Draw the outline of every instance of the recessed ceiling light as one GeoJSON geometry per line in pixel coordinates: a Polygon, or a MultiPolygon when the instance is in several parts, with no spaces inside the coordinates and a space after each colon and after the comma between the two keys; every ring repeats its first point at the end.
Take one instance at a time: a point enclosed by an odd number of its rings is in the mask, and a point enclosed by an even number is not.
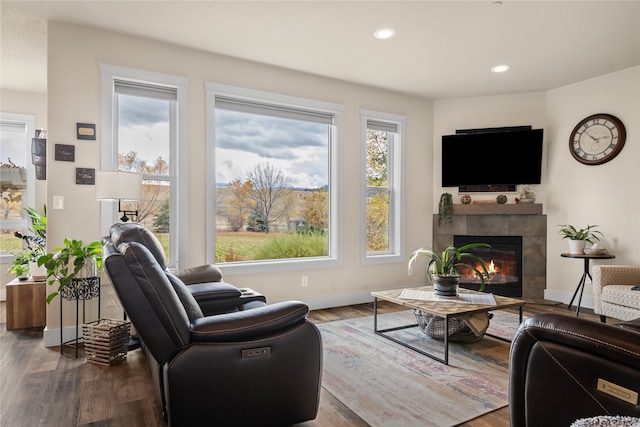
{"type": "Polygon", "coordinates": [[[510,67],[509,65],[497,65],[491,68],[491,70],[492,72],[497,73],[502,73],[507,71],[511,68],[510,67]]]}
{"type": "Polygon", "coordinates": [[[395,35],[395,31],[393,29],[389,28],[383,28],[376,30],[374,33],[374,37],[378,39],[387,39],[391,38],[395,35]]]}

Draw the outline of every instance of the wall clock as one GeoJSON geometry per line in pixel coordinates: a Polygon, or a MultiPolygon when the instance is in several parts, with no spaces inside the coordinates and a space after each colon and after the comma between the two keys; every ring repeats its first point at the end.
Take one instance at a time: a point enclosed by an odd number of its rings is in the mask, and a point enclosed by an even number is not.
{"type": "Polygon", "coordinates": [[[569,141],[569,148],[572,155],[577,161],[587,165],[599,165],[608,162],[617,156],[623,148],[626,138],[626,130],[623,123],[616,117],[612,115],[600,113],[589,116],[580,121],[575,127],[572,132],[569,141]]]}

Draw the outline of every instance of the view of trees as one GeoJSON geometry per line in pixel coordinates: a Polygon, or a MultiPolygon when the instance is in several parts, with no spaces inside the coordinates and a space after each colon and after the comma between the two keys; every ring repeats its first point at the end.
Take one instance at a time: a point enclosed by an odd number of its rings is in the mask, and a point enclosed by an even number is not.
{"type": "Polygon", "coordinates": [[[389,249],[389,209],[390,195],[388,189],[388,158],[389,144],[387,132],[368,129],[367,134],[366,158],[367,203],[365,232],[368,252],[385,251],[389,249]]]}
{"type": "Polygon", "coordinates": [[[292,201],[291,196],[292,194],[290,181],[281,171],[276,169],[268,163],[263,164],[258,164],[252,169],[245,173],[245,182],[251,183],[248,189],[248,197],[252,205],[252,214],[251,216],[262,229],[253,231],[264,231],[268,234],[271,225],[286,217],[290,212],[292,201]]]}
{"type": "MultiPolygon", "coordinates": [[[[151,222],[155,225],[158,215],[166,215],[166,228],[168,233],[168,203],[169,191],[168,187],[158,180],[144,180],[142,191],[143,195],[141,200],[135,203],[137,207],[138,215],[138,222],[143,223],[147,223],[151,222]],[[163,207],[167,209],[163,213],[163,207]]],[[[148,175],[169,175],[169,163],[160,156],[154,162],[150,164],[145,160],[139,158],[137,152],[131,151],[129,153],[118,153],[118,162],[119,170],[138,173],[148,175]]]]}
{"type": "Polygon", "coordinates": [[[318,190],[293,190],[289,180],[281,170],[277,169],[268,163],[262,163],[243,173],[242,177],[232,181],[224,187],[218,188],[216,196],[217,215],[226,219],[228,230],[234,232],[245,230],[249,231],[269,233],[274,229],[281,230],[289,230],[291,221],[295,226],[295,231],[325,231],[328,226],[328,199],[326,189],[318,190]]]}

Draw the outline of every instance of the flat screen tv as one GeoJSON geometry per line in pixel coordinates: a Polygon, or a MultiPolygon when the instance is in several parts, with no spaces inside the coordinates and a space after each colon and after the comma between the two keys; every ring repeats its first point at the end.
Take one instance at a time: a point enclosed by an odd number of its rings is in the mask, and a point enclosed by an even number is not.
{"type": "Polygon", "coordinates": [[[484,130],[460,131],[454,135],[443,135],[442,140],[442,187],[469,186],[492,186],[541,183],[541,173],[543,142],[543,130],[524,127],[519,127],[512,130],[484,130]]]}

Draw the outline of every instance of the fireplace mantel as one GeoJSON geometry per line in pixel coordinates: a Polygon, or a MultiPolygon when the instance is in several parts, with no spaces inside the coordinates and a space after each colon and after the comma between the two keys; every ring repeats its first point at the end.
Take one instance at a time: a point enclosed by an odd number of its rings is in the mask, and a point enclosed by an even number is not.
{"type": "Polygon", "coordinates": [[[456,215],[542,215],[542,204],[509,204],[487,203],[474,203],[470,204],[453,204],[453,214],[456,215]]]}

